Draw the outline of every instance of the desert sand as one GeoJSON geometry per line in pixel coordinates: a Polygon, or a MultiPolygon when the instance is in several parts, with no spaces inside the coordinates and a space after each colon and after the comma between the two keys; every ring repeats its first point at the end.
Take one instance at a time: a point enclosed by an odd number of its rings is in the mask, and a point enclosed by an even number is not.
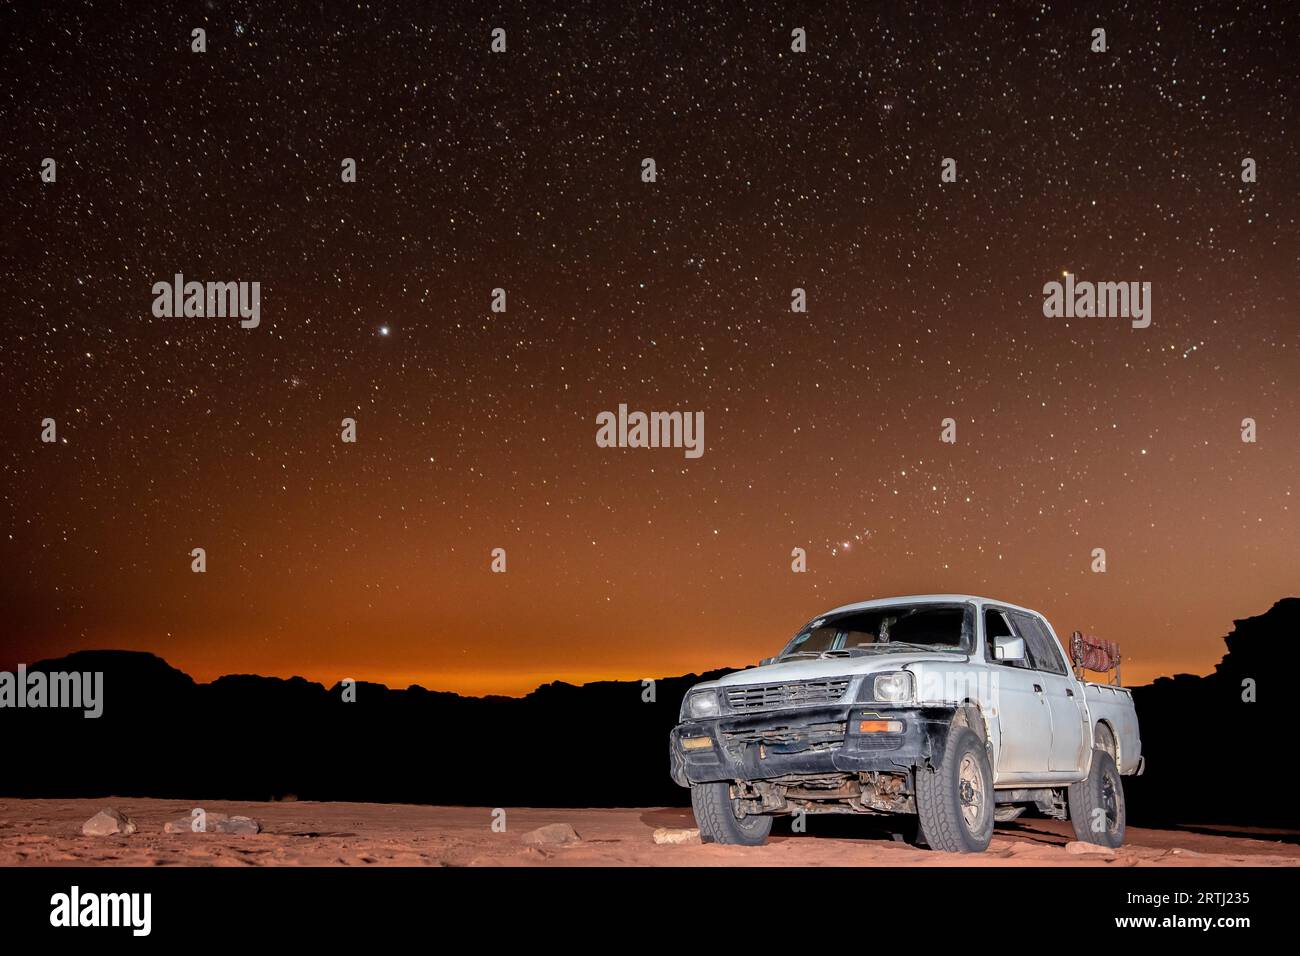
{"type": "Polygon", "coordinates": [[[589,809],[506,808],[506,832],[493,832],[491,808],[303,802],[187,802],[149,798],[0,800],[0,866],[620,866],[1018,866],[1295,866],[1300,864],[1300,832],[1247,830],[1213,826],[1158,830],[1129,828],[1126,846],[1108,855],[1076,854],[1065,848],[1073,839],[1069,824],[1036,817],[998,825],[990,850],[980,856],[937,853],[899,844],[865,818],[808,817],[808,833],[794,835],[781,823],[766,847],[750,848],[695,844],[659,845],[652,840],[656,827],[692,828],[690,811],[673,808],[589,809]],[[188,816],[195,805],[211,812],[250,816],[261,822],[264,832],[251,835],[163,833],[165,822],[188,816]],[[87,837],[80,832],[83,822],[106,807],[116,807],[131,817],[140,830],[131,836],[87,837]],[[552,823],[569,823],[582,838],[578,843],[532,847],[521,839],[527,831],[552,823]]]}

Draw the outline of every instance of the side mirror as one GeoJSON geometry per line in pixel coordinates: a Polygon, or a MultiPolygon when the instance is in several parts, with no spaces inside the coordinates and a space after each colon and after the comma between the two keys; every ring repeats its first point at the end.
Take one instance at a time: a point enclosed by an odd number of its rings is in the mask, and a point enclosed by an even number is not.
{"type": "Polygon", "coordinates": [[[1026,659],[1025,643],[1022,638],[1007,636],[994,637],[994,655],[996,660],[1003,661],[1022,661],[1026,659]]]}
{"type": "Polygon", "coordinates": [[[760,660],[759,666],[765,666],[776,662],[778,658],[774,657],[767,657],[760,660]]]}

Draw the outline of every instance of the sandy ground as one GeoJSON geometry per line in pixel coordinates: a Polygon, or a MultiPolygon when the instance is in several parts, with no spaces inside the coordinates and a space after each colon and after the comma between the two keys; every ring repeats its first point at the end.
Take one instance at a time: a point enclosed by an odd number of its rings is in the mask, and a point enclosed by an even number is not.
{"type": "Polygon", "coordinates": [[[819,816],[808,818],[808,833],[793,836],[780,822],[768,845],[760,848],[655,844],[651,836],[657,827],[693,827],[690,811],[674,809],[562,809],[506,808],[506,832],[493,832],[490,808],[297,802],[271,803],[210,802],[202,805],[207,811],[251,816],[261,822],[265,831],[257,835],[164,834],[164,822],[188,816],[195,804],[168,800],[112,798],[92,800],[0,800],[0,866],[170,865],[271,866],[566,866],[932,865],[1141,866],[1295,866],[1300,864],[1300,832],[1238,830],[1214,826],[1161,830],[1128,829],[1127,844],[1110,858],[1072,854],[1065,847],[1073,838],[1068,824],[1039,818],[998,825],[990,850],[980,856],[936,853],[898,843],[863,819],[819,816]],[[81,824],[104,807],[117,807],[140,827],[134,836],[83,837],[81,824]],[[580,843],[533,848],[522,841],[525,832],[549,823],[570,823],[583,839],[580,843]]]}

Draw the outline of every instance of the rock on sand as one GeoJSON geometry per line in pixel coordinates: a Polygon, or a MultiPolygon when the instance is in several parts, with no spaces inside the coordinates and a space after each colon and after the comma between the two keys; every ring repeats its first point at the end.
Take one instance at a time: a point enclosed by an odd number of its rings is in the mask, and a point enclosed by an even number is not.
{"type": "Polygon", "coordinates": [[[571,825],[566,823],[556,823],[543,826],[523,834],[522,840],[526,845],[553,845],[580,842],[581,838],[571,825]]]}
{"type": "Polygon", "coordinates": [[[1108,859],[1114,859],[1117,855],[1116,849],[1096,844],[1086,842],[1072,841],[1065,845],[1066,852],[1075,855],[1093,855],[1108,859]]]}
{"type": "Polygon", "coordinates": [[[129,835],[137,832],[137,826],[132,820],[116,808],[109,807],[97,813],[84,823],[82,827],[82,833],[87,836],[129,835]]]}
{"type": "Polygon", "coordinates": [[[209,812],[204,815],[204,830],[195,830],[193,817],[188,816],[167,822],[164,826],[164,833],[185,833],[202,832],[243,835],[259,833],[262,829],[260,823],[254,819],[246,816],[229,816],[221,813],[209,812]]]}

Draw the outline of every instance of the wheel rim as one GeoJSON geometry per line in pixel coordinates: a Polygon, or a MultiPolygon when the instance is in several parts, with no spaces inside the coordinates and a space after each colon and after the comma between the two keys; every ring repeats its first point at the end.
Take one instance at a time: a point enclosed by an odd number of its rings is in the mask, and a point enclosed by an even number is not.
{"type": "Polygon", "coordinates": [[[963,821],[968,831],[974,833],[979,829],[986,807],[983,791],[983,776],[974,755],[966,753],[961,760],[958,770],[958,790],[959,804],[963,821]]]}

